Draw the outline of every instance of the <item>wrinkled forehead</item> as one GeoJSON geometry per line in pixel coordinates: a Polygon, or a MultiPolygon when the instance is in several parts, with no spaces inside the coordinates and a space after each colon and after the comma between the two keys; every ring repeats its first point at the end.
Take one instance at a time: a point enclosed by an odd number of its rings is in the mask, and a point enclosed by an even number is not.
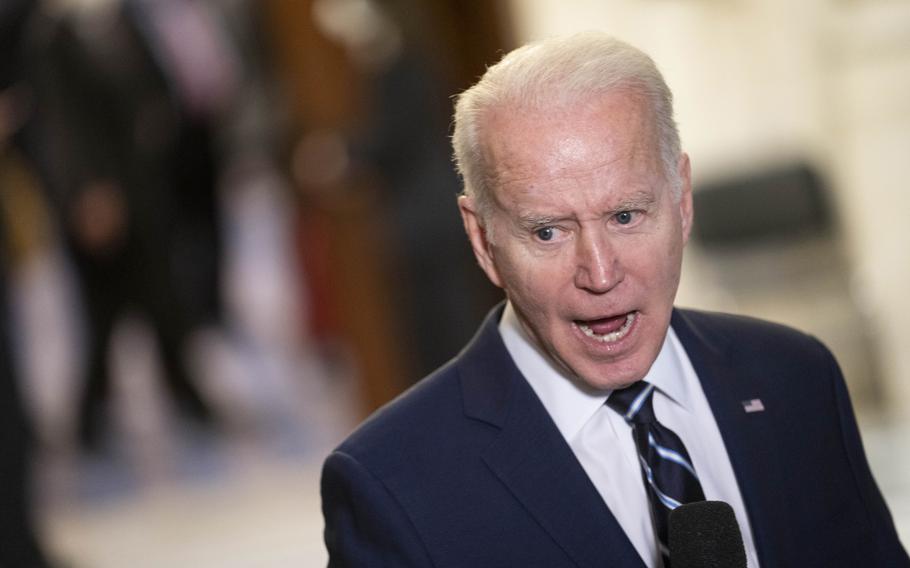
{"type": "Polygon", "coordinates": [[[646,99],[635,91],[617,90],[605,96],[580,100],[570,105],[536,106],[502,105],[487,116],[483,150],[489,176],[489,186],[494,193],[508,192],[512,186],[526,187],[530,184],[545,184],[550,180],[612,174],[620,175],[643,175],[662,172],[656,125],[646,99]]]}

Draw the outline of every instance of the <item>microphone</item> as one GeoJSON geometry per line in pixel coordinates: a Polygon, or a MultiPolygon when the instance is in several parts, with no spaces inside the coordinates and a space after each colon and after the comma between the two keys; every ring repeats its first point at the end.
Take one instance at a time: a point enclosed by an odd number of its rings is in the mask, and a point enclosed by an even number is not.
{"type": "Polygon", "coordinates": [[[741,532],[731,506],[724,501],[702,501],[681,505],[669,513],[668,540],[670,562],[673,568],[746,568],[747,562],[741,532]]]}

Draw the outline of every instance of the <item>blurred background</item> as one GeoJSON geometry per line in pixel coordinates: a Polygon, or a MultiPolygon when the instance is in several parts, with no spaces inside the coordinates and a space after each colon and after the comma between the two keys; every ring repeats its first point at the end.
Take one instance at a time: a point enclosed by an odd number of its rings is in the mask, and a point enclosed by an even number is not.
{"type": "Polygon", "coordinates": [[[836,352],[859,414],[867,452],[906,545],[910,538],[910,282],[910,199],[903,170],[910,155],[910,4],[897,0],[739,0],[731,3],[702,0],[511,0],[3,0],[0,4],[0,255],[0,567],[324,566],[318,484],[320,461],[363,417],[456,353],[499,297],[473,263],[454,203],[460,184],[451,167],[449,143],[451,96],[470,85],[502,53],[528,40],[592,28],[607,30],[652,54],[673,89],[684,146],[693,159],[697,226],[685,262],[679,305],[743,313],[788,323],[819,337],[836,352]]]}

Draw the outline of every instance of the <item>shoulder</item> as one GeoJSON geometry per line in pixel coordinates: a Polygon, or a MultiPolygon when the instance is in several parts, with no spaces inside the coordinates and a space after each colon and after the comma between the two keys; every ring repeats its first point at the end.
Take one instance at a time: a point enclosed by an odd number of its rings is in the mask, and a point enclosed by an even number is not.
{"type": "Polygon", "coordinates": [[[485,480],[487,471],[482,455],[495,435],[495,427],[466,415],[462,385],[463,363],[457,359],[432,374],[372,415],[329,455],[323,465],[321,482],[324,511],[329,525],[329,517],[337,518],[339,510],[382,511],[410,527],[407,531],[426,539],[431,533],[440,538],[441,525],[431,523],[438,516],[434,511],[438,509],[457,511],[465,506],[465,501],[483,493],[481,480],[485,480]]]}
{"type": "Polygon", "coordinates": [[[746,336],[752,338],[762,338],[773,339],[777,338],[800,341],[813,339],[808,334],[785,325],[749,316],[684,308],[674,308],[673,323],[685,323],[695,331],[716,336],[746,336]]]}
{"type": "Polygon", "coordinates": [[[843,380],[838,364],[828,348],[811,335],[787,326],[751,317],[712,312],[676,309],[673,315],[672,326],[696,370],[700,373],[716,368],[725,369],[723,374],[729,382],[735,377],[740,384],[758,385],[785,390],[792,388],[830,391],[832,384],[843,380]]]}
{"type": "Polygon", "coordinates": [[[766,357],[773,355],[779,358],[792,358],[829,359],[831,355],[827,348],[814,336],[785,325],[747,316],[716,312],[676,308],[673,313],[672,324],[674,330],[686,346],[696,343],[708,349],[725,352],[729,355],[745,357],[766,357]]]}
{"type": "Polygon", "coordinates": [[[440,502],[431,494],[430,480],[438,480],[446,468],[454,470],[453,461],[439,456],[439,441],[458,410],[458,378],[454,365],[449,363],[374,413],[328,456],[323,465],[320,486],[325,527],[324,537],[332,566],[362,565],[366,561],[398,566],[429,566],[426,523],[421,522],[428,502],[440,502]]]}
{"type": "Polygon", "coordinates": [[[508,394],[518,372],[505,349],[496,325],[502,310],[501,305],[493,309],[474,337],[459,355],[373,414],[342,443],[337,450],[347,454],[381,477],[385,473],[398,474],[406,460],[442,467],[454,465],[464,453],[475,451],[489,438],[491,425],[504,411],[508,394]]]}
{"type": "Polygon", "coordinates": [[[419,447],[433,443],[444,429],[450,426],[461,414],[461,391],[459,384],[457,362],[453,360],[422,380],[368,417],[337,449],[362,462],[373,464],[380,464],[393,458],[390,452],[415,451],[419,447]]]}

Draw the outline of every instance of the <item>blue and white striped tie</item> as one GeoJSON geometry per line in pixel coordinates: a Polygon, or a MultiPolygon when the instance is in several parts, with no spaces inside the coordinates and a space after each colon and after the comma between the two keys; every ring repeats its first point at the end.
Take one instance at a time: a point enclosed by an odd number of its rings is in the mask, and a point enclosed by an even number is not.
{"type": "Polygon", "coordinates": [[[613,391],[606,402],[607,406],[619,413],[631,425],[657,537],[665,568],[670,568],[667,544],[668,517],[671,511],[682,504],[706,500],[691,460],[680,438],[671,430],[660,424],[655,417],[652,403],[653,385],[641,380],[628,387],[613,391]]]}

